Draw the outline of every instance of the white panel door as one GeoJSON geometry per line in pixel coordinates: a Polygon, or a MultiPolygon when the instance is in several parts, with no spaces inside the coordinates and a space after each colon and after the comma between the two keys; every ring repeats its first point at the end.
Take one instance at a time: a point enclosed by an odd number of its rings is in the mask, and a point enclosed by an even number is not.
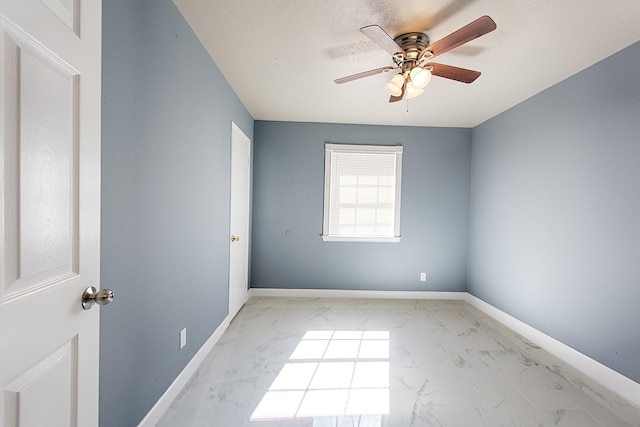
{"type": "Polygon", "coordinates": [[[100,122],[101,0],[0,0],[0,137],[0,357],[0,426],[98,426],[98,370],[99,310],[82,310],[81,297],[88,285],[99,286],[100,186],[100,122]]]}
{"type": "Polygon", "coordinates": [[[232,319],[247,300],[248,270],[249,225],[250,191],[250,140],[239,128],[236,124],[232,122],[231,155],[231,186],[230,209],[230,262],[229,285],[229,315],[232,319]]]}

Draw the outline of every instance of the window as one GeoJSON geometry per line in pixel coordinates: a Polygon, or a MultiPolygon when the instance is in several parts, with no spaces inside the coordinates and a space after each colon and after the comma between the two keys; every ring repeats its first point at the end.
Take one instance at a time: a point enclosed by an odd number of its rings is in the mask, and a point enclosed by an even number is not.
{"type": "Polygon", "coordinates": [[[361,242],[400,242],[400,201],[402,154],[402,146],[379,146],[338,144],[326,143],[325,148],[325,177],[323,241],[361,242]]]}

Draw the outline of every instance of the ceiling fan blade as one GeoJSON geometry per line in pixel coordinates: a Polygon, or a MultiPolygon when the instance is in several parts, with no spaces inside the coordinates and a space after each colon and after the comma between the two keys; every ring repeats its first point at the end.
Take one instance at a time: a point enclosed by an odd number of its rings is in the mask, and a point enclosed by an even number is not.
{"type": "Polygon", "coordinates": [[[382,28],[377,25],[371,25],[360,28],[360,31],[380,46],[390,54],[393,55],[399,52],[404,56],[406,54],[403,48],[398,45],[382,28]]]}
{"type": "Polygon", "coordinates": [[[453,66],[435,63],[427,63],[426,67],[432,68],[431,74],[436,76],[458,81],[469,84],[476,80],[481,74],[479,71],[470,70],[453,66]]]}
{"type": "Polygon", "coordinates": [[[391,70],[396,69],[396,67],[388,66],[387,67],[383,67],[359,73],[341,78],[334,80],[335,84],[341,84],[345,83],[362,78],[390,71],[391,70]]]}
{"type": "Polygon", "coordinates": [[[470,23],[429,46],[421,52],[420,57],[428,51],[432,52],[433,58],[459,46],[477,38],[490,32],[497,28],[496,24],[490,17],[485,15],[470,23]]]}
{"type": "Polygon", "coordinates": [[[391,95],[389,99],[389,103],[393,103],[402,100],[405,94],[406,90],[406,82],[405,82],[402,87],[402,91],[400,95],[399,96],[395,96],[391,95]]]}

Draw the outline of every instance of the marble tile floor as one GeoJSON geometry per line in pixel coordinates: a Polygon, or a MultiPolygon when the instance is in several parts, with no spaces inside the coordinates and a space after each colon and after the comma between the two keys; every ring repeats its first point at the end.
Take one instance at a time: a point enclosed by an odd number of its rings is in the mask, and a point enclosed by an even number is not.
{"type": "Polygon", "coordinates": [[[465,427],[487,426],[640,427],[640,409],[581,374],[574,369],[463,301],[433,300],[399,300],[308,298],[252,298],[240,311],[202,365],[159,422],[158,426],[269,427],[465,427]]]}

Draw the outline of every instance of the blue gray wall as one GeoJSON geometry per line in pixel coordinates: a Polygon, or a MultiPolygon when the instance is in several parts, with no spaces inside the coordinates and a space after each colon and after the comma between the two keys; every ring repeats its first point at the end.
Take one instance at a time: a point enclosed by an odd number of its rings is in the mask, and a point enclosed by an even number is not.
{"type": "Polygon", "coordinates": [[[136,425],[144,416],[227,314],[228,288],[228,267],[230,144],[231,120],[235,121],[249,137],[253,139],[253,120],[170,0],[103,0],[102,234],[101,286],[115,290],[116,300],[101,310],[100,423],[102,427],[136,425]],[[182,351],[178,347],[178,332],[187,327],[188,344],[182,351]]]}
{"type": "Polygon", "coordinates": [[[454,129],[273,122],[255,121],[254,183],[251,287],[335,289],[465,291],[466,285],[470,151],[471,129],[454,129]],[[344,243],[322,242],[324,165],[324,142],[364,144],[403,144],[401,234],[401,243],[344,243]],[[419,281],[419,272],[427,272],[427,283],[419,281]]]}
{"type": "Polygon", "coordinates": [[[473,129],[469,263],[469,292],[640,383],[640,331],[640,109],[640,42],[624,50],[473,129]]]}

